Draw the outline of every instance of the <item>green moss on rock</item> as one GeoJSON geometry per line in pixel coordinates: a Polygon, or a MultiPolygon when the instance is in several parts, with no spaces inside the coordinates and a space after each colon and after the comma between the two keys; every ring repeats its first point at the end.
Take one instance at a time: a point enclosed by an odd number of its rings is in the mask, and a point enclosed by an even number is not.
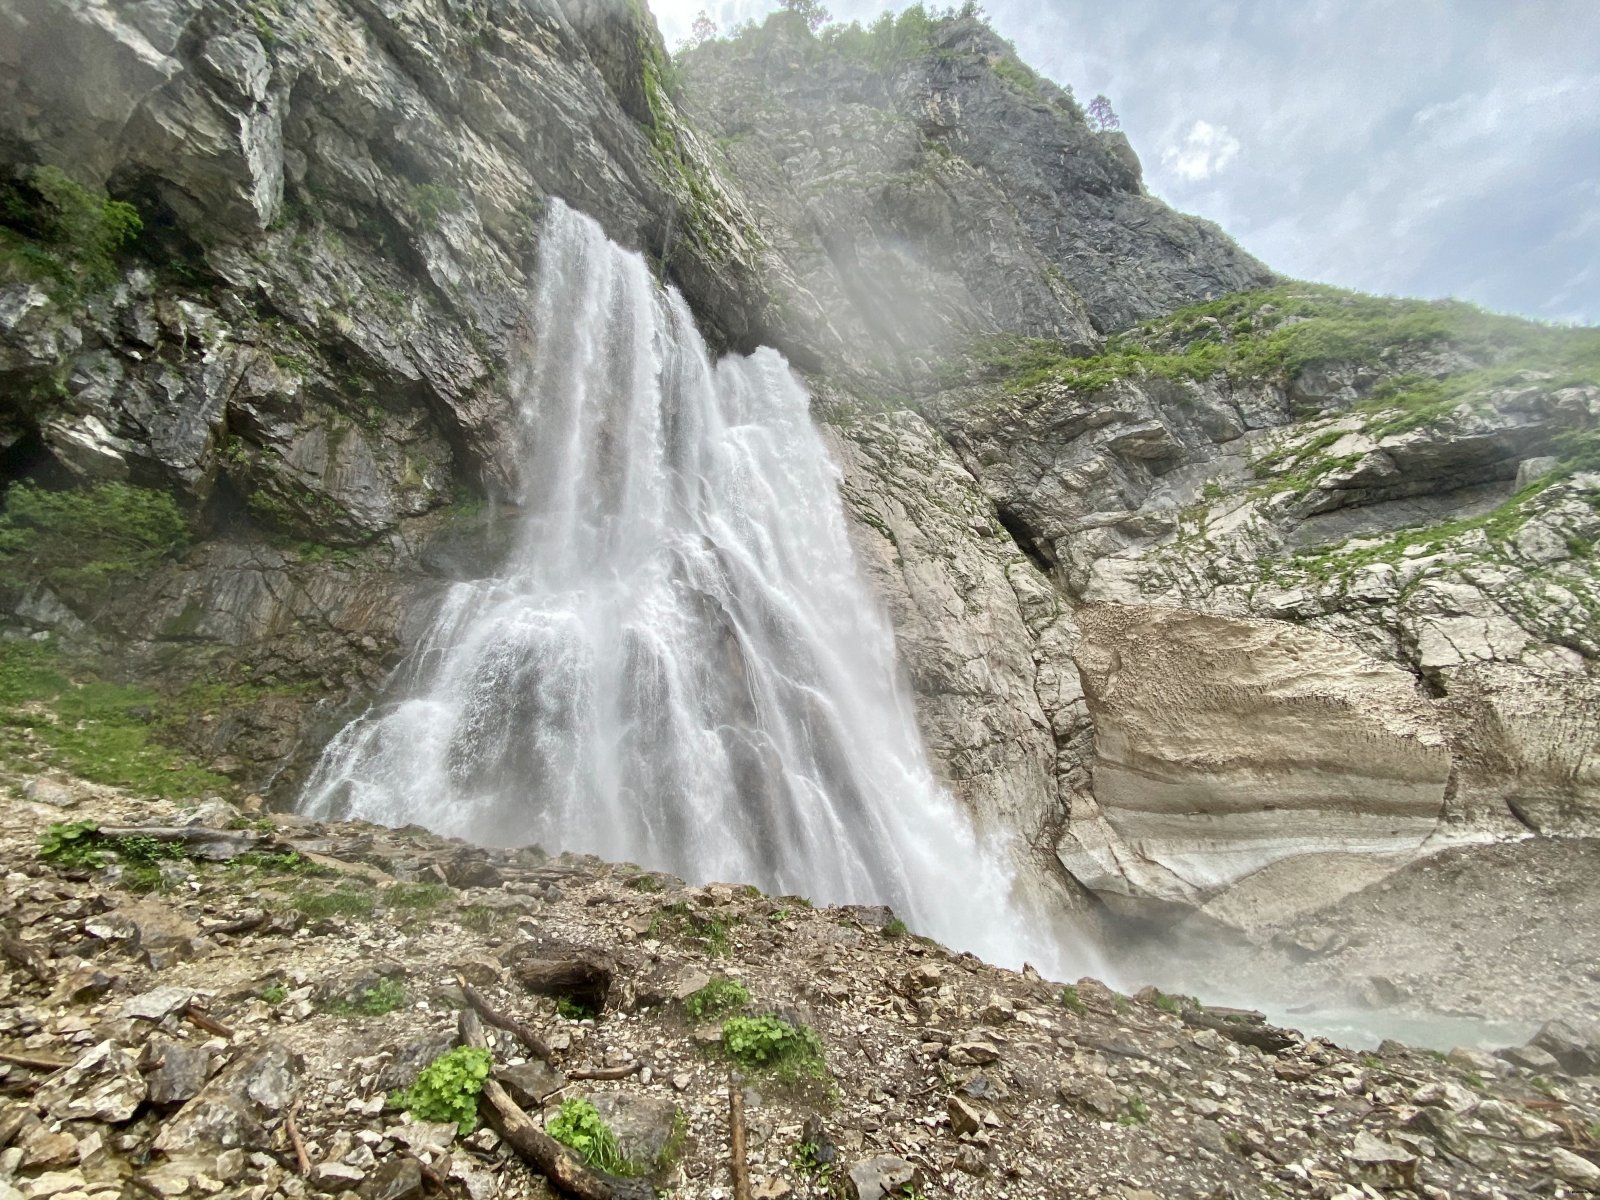
{"type": "Polygon", "coordinates": [[[165,492],[119,483],[103,483],[88,488],[54,491],[25,483],[11,488],[0,516],[0,587],[19,592],[38,582],[67,593],[98,592],[147,572],[152,566],[183,551],[190,542],[190,532],[173,498],[165,492]]]}
{"type": "Polygon", "coordinates": [[[2,641],[0,647],[0,762],[12,770],[62,769],[87,780],[168,799],[190,799],[209,791],[231,791],[230,780],[206,768],[161,738],[170,734],[171,702],[153,689],[102,680],[84,664],[74,663],[47,645],[30,641],[2,641]]]}

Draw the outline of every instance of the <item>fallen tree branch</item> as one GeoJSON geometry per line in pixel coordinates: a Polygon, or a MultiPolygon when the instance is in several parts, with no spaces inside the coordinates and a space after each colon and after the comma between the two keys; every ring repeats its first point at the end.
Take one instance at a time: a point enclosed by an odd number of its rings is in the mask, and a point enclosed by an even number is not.
{"type": "Polygon", "coordinates": [[[569,1080],[620,1080],[640,1071],[644,1065],[639,1060],[620,1066],[569,1071],[565,1072],[569,1080]]]}
{"type": "Polygon", "coordinates": [[[46,1057],[21,1054],[9,1052],[0,1052],[0,1062],[23,1067],[33,1070],[46,1071],[54,1071],[63,1069],[71,1065],[71,1062],[61,1061],[46,1057]]]}
{"type": "Polygon", "coordinates": [[[300,1176],[310,1176],[312,1166],[304,1143],[299,1131],[296,1117],[300,1102],[296,1100],[289,1110],[286,1119],[286,1131],[294,1150],[300,1176]]]}
{"type": "Polygon", "coordinates": [[[531,1026],[493,1008],[483,995],[458,975],[457,983],[472,1010],[487,1024],[511,1034],[525,1045],[534,1055],[554,1067],[553,1051],[531,1026]]]}
{"type": "Polygon", "coordinates": [[[1237,1043],[1259,1049],[1272,1054],[1279,1054],[1298,1045],[1298,1039],[1294,1033],[1267,1025],[1260,1015],[1246,1010],[1185,1008],[1179,1015],[1182,1022],[1187,1025],[1211,1030],[1237,1043]]]}
{"type": "Polygon", "coordinates": [[[180,1014],[202,1030],[231,1041],[234,1036],[234,1031],[212,1018],[204,1011],[191,1002],[185,1005],[180,1014]]]}
{"type": "MultiPolygon", "coordinates": [[[[485,1082],[480,1099],[480,1109],[506,1142],[533,1167],[545,1176],[556,1190],[576,1200],[645,1200],[653,1195],[653,1190],[644,1181],[621,1179],[591,1170],[564,1146],[544,1132],[494,1079],[485,1082]]],[[[459,1015],[460,1040],[466,1045],[487,1049],[487,1039],[476,1013],[468,1009],[459,1015]]]]}
{"type": "Polygon", "coordinates": [[[206,927],[203,931],[208,935],[234,935],[252,931],[264,925],[267,920],[267,915],[264,911],[256,910],[233,920],[223,922],[206,927]]]}
{"type": "Polygon", "coordinates": [[[751,1200],[751,1187],[746,1142],[746,1128],[744,1116],[742,1087],[735,1078],[729,1085],[729,1111],[731,1166],[734,1200],[751,1200]]]}

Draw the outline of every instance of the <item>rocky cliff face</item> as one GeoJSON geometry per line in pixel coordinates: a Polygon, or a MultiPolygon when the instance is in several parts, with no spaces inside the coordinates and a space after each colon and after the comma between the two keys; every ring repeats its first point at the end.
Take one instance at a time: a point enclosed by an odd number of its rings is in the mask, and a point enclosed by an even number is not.
{"type": "MultiPolygon", "coordinates": [[[[660,85],[665,59],[652,21],[628,5],[431,3],[251,5],[180,0],[131,6],[18,0],[0,7],[0,138],[7,180],[0,285],[0,426],[10,479],[22,475],[85,487],[113,480],[173,496],[202,543],[184,558],[108,589],[25,580],[12,586],[14,610],[27,627],[70,631],[140,673],[227,673],[237,684],[347,693],[381,675],[428,580],[463,568],[484,522],[477,514],[507,476],[502,434],[513,367],[531,338],[525,292],[542,198],[557,194],[598,218],[614,238],[654,254],[724,344],[762,341],[767,306],[744,221],[660,85]],[[143,232],[121,249],[107,235],[106,189],[137,210],[143,232]]],[[[251,784],[267,783],[285,763],[282,738],[255,761],[232,763],[251,784]]]]}
{"type": "Polygon", "coordinates": [[[932,369],[976,334],[1026,333],[1091,348],[1101,334],[1182,305],[1263,284],[1270,274],[1212,226],[1178,214],[1144,192],[1137,158],[1121,134],[1094,134],[1069,93],[1034,74],[977,18],[930,20],[916,8],[886,25],[814,35],[798,17],[783,12],[735,39],[708,43],[683,56],[688,111],[710,136],[788,275],[776,298],[781,310],[803,317],[805,366],[854,378],[866,392],[891,395],[925,387],[932,369]]]}
{"type": "MultiPolygon", "coordinates": [[[[1190,310],[1114,340],[1100,356],[1071,358],[1043,342],[982,347],[965,362],[966,382],[925,399],[922,408],[1027,563],[1010,576],[1050,582],[1049,635],[1028,621],[1030,652],[987,655],[1015,675],[1068,702],[1054,711],[1056,770],[1031,829],[1056,831],[1056,860],[1114,911],[1170,921],[1175,904],[1263,938],[1448,844],[1538,833],[1590,836],[1596,799],[1595,573],[1594,335],[1545,331],[1456,309],[1369,302],[1299,286],[1190,310]]],[[[984,702],[918,663],[961,650],[947,639],[930,650],[924,630],[952,625],[950,606],[929,597],[902,623],[912,675],[971,731],[992,723],[984,702]]],[[[920,526],[940,529],[938,555],[918,554],[915,536],[895,539],[919,572],[953,580],[980,545],[975,522],[926,513],[920,526]]],[[[877,420],[875,436],[921,445],[905,419],[877,420]]],[[[901,494],[913,486],[888,469],[878,480],[901,494]]],[[[990,603],[1027,603],[991,589],[990,603]]]]}
{"type": "Polygon", "coordinates": [[[1593,332],[1541,330],[1450,306],[1377,302],[1273,279],[1223,235],[1146,195],[1125,139],[1090,131],[1070,94],[1035,76],[978,20],[918,15],[815,35],[789,14],[667,60],[648,15],[628,4],[333,0],[293,5],[157,0],[139,6],[0,0],[0,468],[11,487],[0,537],[0,583],[9,611],[0,702],[21,734],[0,744],[13,774],[64,764],[108,783],[165,781],[157,790],[275,786],[284,797],[348,705],[360,704],[416,631],[441,585],[491,564],[516,513],[498,500],[515,365],[539,343],[524,301],[542,198],[561,195],[677,282],[718,346],[774,342],[809,372],[841,466],[857,551],[894,618],[927,743],[944,778],[986,829],[1011,834],[1040,912],[1203,917],[1307,954],[1340,953],[1307,932],[1329,913],[1360,910],[1388,874],[1446,846],[1470,864],[1484,838],[1600,831],[1600,696],[1596,689],[1600,379],[1593,332]]]}

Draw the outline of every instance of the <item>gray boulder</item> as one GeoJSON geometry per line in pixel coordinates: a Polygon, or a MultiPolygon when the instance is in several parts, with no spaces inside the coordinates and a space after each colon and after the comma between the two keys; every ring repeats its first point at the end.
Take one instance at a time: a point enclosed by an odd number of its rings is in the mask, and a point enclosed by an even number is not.
{"type": "Polygon", "coordinates": [[[245,1049],[162,1127],[154,1142],[155,1148],[175,1158],[239,1147],[260,1148],[269,1145],[271,1134],[293,1097],[302,1064],[284,1044],[269,1041],[245,1049]]]}

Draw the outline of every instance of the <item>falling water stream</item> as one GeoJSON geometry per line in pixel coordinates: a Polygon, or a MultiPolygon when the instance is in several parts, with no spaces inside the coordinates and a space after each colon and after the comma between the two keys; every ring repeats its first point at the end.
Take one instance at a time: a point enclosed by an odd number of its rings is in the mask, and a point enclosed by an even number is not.
{"type": "Polygon", "coordinates": [[[551,201],[530,317],[535,339],[514,386],[520,534],[498,575],[453,584],[428,631],[391,682],[386,700],[346,727],[329,745],[301,801],[304,812],[398,825],[413,822],[487,844],[539,844],[641,863],[698,880],[744,881],[830,903],[888,903],[916,929],[1008,965],[1051,959],[1010,904],[1009,873],[932,775],[896,665],[892,632],[852,560],[834,467],[810,418],[807,392],[774,350],[711,361],[681,296],[656,284],[644,260],[607,240],[597,223],[551,201]]]}

